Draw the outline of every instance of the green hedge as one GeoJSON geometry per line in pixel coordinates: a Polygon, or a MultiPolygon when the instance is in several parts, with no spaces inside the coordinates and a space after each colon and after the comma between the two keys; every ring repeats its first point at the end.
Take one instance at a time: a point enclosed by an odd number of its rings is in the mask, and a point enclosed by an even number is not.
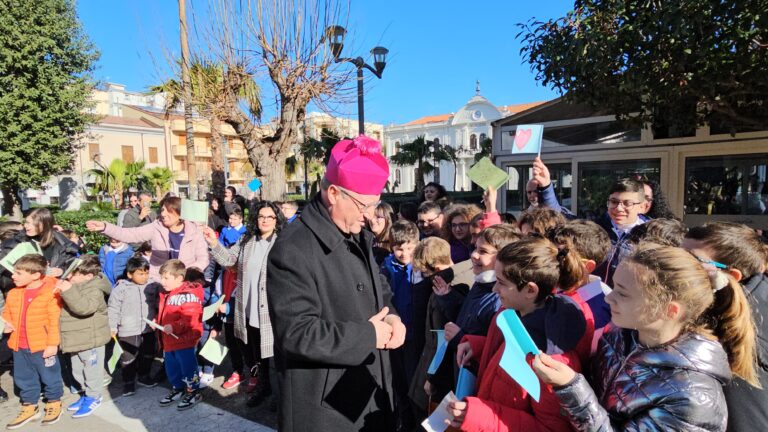
{"type": "Polygon", "coordinates": [[[56,223],[65,229],[71,230],[78,234],[86,244],[86,251],[97,253],[101,246],[105,244],[107,240],[106,237],[99,233],[94,233],[87,230],[84,223],[89,220],[97,220],[112,223],[116,223],[117,215],[118,211],[91,211],[87,210],[75,211],[55,211],[51,209],[54,213],[56,223]]]}

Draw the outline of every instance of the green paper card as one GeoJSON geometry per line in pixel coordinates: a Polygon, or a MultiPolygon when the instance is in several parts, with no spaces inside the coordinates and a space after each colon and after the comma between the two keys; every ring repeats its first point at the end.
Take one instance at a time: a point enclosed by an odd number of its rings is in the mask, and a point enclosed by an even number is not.
{"type": "Polygon", "coordinates": [[[208,203],[203,201],[198,201],[183,199],[181,207],[181,218],[188,221],[197,222],[207,225],[208,221],[208,203]]]}
{"type": "Polygon", "coordinates": [[[223,294],[216,302],[208,306],[204,307],[203,311],[202,320],[203,322],[207,321],[213,317],[216,313],[224,300],[223,294]]]}
{"type": "Polygon", "coordinates": [[[496,190],[506,183],[509,177],[508,173],[494,165],[489,158],[485,157],[479,161],[469,170],[467,174],[471,181],[486,190],[490,185],[496,190]]]}
{"type": "Polygon", "coordinates": [[[120,358],[124,350],[122,348],[117,340],[118,339],[113,338],[115,341],[112,355],[108,361],[107,365],[108,367],[108,371],[111,375],[113,373],[120,358]]]}
{"type": "Polygon", "coordinates": [[[203,357],[215,364],[220,365],[228,352],[228,348],[217,341],[215,338],[209,337],[201,350],[199,354],[203,357]]]}
{"type": "Polygon", "coordinates": [[[0,259],[0,264],[11,272],[13,272],[13,266],[19,258],[29,254],[33,254],[42,255],[39,249],[31,242],[24,242],[19,244],[13,249],[1,260],[0,259]]]}

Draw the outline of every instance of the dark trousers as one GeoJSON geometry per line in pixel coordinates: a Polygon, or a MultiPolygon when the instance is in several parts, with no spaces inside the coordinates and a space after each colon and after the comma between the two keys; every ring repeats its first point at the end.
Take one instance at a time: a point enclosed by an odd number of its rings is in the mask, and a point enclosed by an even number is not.
{"type": "Polygon", "coordinates": [[[259,376],[259,385],[266,389],[271,389],[271,384],[269,378],[269,360],[261,358],[260,343],[260,329],[246,324],[248,343],[242,347],[246,361],[246,365],[250,368],[251,376],[259,376]]]}
{"type": "Polygon", "coordinates": [[[58,356],[53,356],[47,359],[43,358],[43,351],[32,353],[27,349],[21,349],[13,353],[14,364],[13,369],[14,385],[19,388],[22,403],[34,405],[38,403],[42,388],[47,401],[60,401],[63,395],[63,386],[61,372],[61,364],[58,356]]]}
{"type": "Polygon", "coordinates": [[[415,352],[414,344],[412,340],[406,340],[403,346],[397,349],[390,351],[390,359],[392,371],[393,388],[395,399],[395,409],[399,421],[402,427],[408,430],[412,429],[416,423],[408,394],[411,382],[418,364],[418,358],[415,352]]]}
{"type": "Polygon", "coordinates": [[[164,364],[168,380],[174,389],[179,390],[187,389],[188,390],[198,390],[199,386],[198,368],[196,356],[196,349],[194,347],[172,351],[164,352],[164,364]]]}
{"type": "Polygon", "coordinates": [[[245,368],[244,354],[243,349],[244,344],[235,336],[234,329],[234,322],[224,322],[225,343],[229,351],[230,360],[233,368],[233,372],[242,375],[245,368]]]}
{"type": "Polygon", "coordinates": [[[122,378],[124,383],[133,383],[137,376],[149,376],[154,357],[156,346],[156,339],[155,332],[149,332],[140,335],[123,337],[119,337],[119,343],[123,350],[120,361],[122,372],[122,378]]]}

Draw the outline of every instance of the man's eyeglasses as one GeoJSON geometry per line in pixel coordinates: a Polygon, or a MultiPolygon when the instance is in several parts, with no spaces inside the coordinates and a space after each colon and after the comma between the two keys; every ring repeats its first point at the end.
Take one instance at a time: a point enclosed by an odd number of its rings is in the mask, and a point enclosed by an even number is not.
{"type": "Polygon", "coordinates": [[[417,223],[418,226],[425,227],[427,226],[436,220],[441,216],[439,214],[431,219],[426,220],[418,220],[417,223]]]}
{"type": "Polygon", "coordinates": [[[258,215],[257,218],[257,220],[264,221],[273,221],[277,219],[277,217],[276,216],[268,215],[267,216],[263,215],[258,215]]]}
{"type": "Polygon", "coordinates": [[[450,226],[451,226],[451,229],[466,229],[469,227],[469,223],[465,223],[467,222],[463,223],[458,223],[454,224],[453,222],[450,226]]]}
{"type": "Polygon", "coordinates": [[[641,204],[641,202],[635,202],[628,200],[620,201],[622,200],[613,199],[609,199],[607,202],[607,207],[612,209],[616,208],[620,205],[622,205],[625,209],[629,209],[636,205],[641,204]]]}
{"type": "Polygon", "coordinates": [[[338,187],[338,190],[353,201],[358,209],[362,213],[366,213],[372,209],[376,208],[381,202],[380,200],[370,204],[366,204],[353,196],[343,188],[338,187]]]}

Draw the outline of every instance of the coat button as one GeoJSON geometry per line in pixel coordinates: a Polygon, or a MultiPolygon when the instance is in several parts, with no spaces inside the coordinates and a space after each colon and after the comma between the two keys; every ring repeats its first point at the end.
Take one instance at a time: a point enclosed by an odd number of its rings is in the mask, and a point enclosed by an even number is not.
{"type": "Polygon", "coordinates": [[[364,287],[362,283],[358,283],[356,289],[358,290],[356,291],[362,292],[364,288],[364,287]]]}

